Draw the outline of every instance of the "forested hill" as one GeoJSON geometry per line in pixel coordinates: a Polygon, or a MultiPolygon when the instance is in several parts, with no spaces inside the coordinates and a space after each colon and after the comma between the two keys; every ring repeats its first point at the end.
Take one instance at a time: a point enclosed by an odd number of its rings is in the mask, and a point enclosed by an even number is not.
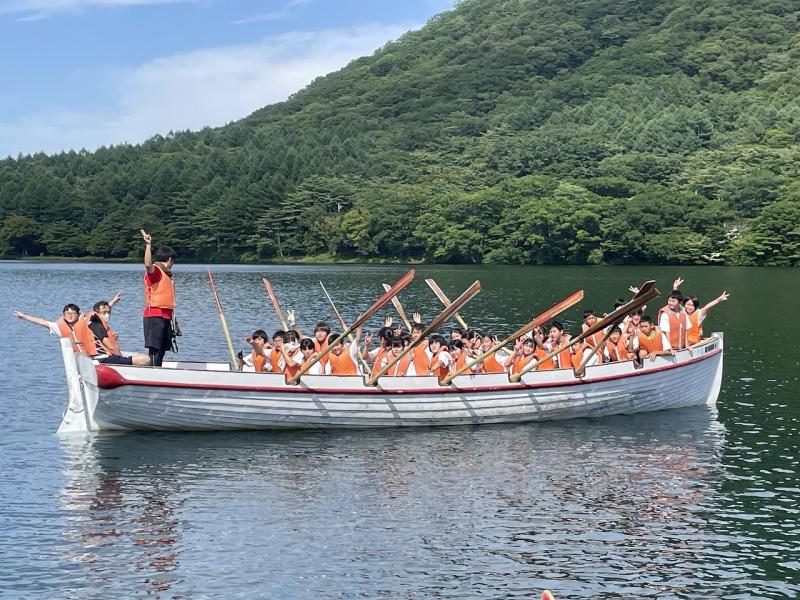
{"type": "Polygon", "coordinates": [[[314,83],[285,102],[267,107],[226,127],[154,137],[141,145],[0,160],[0,250],[5,256],[38,255],[124,257],[141,253],[139,226],[151,231],[156,242],[174,246],[183,260],[221,261],[276,260],[304,257],[422,259],[438,262],[541,263],[659,262],[800,265],[800,3],[793,0],[464,0],[452,11],[436,16],[424,27],[314,83]]]}

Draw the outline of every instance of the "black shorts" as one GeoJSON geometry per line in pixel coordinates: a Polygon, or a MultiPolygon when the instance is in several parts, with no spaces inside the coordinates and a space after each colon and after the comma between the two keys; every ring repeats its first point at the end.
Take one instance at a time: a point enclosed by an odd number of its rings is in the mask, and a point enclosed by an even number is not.
{"type": "Polygon", "coordinates": [[[104,358],[98,359],[100,363],[108,364],[129,365],[133,365],[133,358],[129,356],[120,356],[112,355],[104,358]]]}
{"type": "Polygon", "coordinates": [[[143,324],[145,346],[149,349],[160,351],[165,351],[170,350],[172,343],[172,327],[171,320],[160,317],[144,317],[143,324]]]}

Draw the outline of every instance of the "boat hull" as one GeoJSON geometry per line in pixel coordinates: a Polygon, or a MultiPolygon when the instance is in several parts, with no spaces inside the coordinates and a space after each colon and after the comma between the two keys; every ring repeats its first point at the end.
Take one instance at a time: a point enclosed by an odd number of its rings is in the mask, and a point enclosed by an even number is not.
{"type": "Polygon", "coordinates": [[[282,375],[214,371],[208,369],[160,369],[98,365],[81,356],[78,360],[91,430],[224,430],[247,429],[412,427],[538,421],[635,413],[715,403],[720,389],[723,357],[721,334],[693,351],[681,351],[677,357],[660,357],[637,370],[631,361],[587,368],[584,378],[576,379],[570,369],[528,373],[521,383],[510,383],[505,375],[478,375],[457,377],[450,386],[440,386],[434,377],[382,378],[376,387],[366,387],[362,377],[307,376],[298,386],[286,386],[282,375]]]}

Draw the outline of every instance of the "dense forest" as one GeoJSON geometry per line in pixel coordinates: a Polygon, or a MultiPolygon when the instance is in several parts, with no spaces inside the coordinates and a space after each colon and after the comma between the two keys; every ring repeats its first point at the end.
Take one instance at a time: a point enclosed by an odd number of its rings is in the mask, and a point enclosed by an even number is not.
{"type": "Polygon", "coordinates": [[[290,98],[223,127],[156,136],[139,145],[120,145],[97,150],[11,157],[0,162],[0,256],[141,257],[140,226],[151,232],[156,242],[171,244],[185,261],[373,260],[377,259],[464,263],[596,264],[601,263],[714,263],[789,266],[800,264],[800,2],[792,0],[462,0],[455,9],[432,18],[425,26],[313,83],[290,98]]]}

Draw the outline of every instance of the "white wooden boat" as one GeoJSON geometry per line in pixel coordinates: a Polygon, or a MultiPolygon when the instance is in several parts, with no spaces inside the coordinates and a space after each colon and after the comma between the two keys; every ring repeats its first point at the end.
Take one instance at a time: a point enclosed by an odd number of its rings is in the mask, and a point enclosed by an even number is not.
{"type": "Polygon", "coordinates": [[[364,377],[304,376],[298,385],[287,385],[282,374],[235,372],[223,363],[167,363],[161,368],[108,365],[100,365],[86,357],[72,354],[69,342],[61,343],[71,397],[58,432],[78,432],[116,430],[219,430],[307,428],[357,428],[477,424],[537,421],[634,413],[715,403],[720,390],[723,364],[723,335],[717,332],[691,351],[679,351],[676,356],[659,357],[637,369],[632,361],[587,367],[584,377],[576,378],[571,369],[529,372],[519,383],[511,383],[505,374],[462,375],[443,387],[435,377],[382,377],[376,386],[366,386],[364,377]]]}

